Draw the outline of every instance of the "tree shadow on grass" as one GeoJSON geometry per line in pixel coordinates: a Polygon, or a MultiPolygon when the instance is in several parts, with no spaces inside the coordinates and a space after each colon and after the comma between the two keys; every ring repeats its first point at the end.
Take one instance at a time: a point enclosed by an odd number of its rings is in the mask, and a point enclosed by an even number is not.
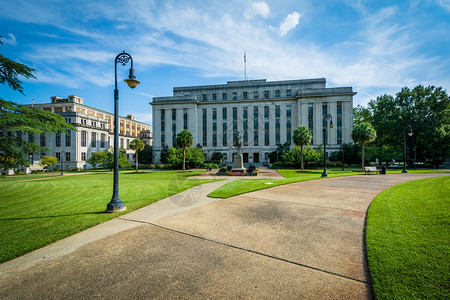
{"type": "Polygon", "coordinates": [[[2,221],[12,221],[23,220],[40,219],[51,218],[68,217],[80,215],[91,215],[106,214],[110,214],[110,213],[103,211],[99,211],[97,212],[89,212],[81,213],[65,214],[61,215],[45,216],[35,216],[19,218],[6,218],[0,219],[0,223],[2,221]]]}

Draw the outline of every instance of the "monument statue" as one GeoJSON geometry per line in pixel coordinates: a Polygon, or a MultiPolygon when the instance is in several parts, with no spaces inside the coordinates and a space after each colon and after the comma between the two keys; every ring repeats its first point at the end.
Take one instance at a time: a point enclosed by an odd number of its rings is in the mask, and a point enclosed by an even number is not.
{"type": "Polygon", "coordinates": [[[240,152],[240,148],[242,147],[241,136],[239,132],[238,132],[235,144],[236,148],[237,146],[238,152],[239,154],[240,152]]]}
{"type": "Polygon", "coordinates": [[[235,142],[235,146],[238,150],[238,152],[234,155],[233,160],[233,167],[232,171],[237,172],[245,172],[245,168],[243,166],[243,157],[241,153],[240,152],[241,146],[242,148],[241,136],[239,132],[238,133],[235,142]]]}

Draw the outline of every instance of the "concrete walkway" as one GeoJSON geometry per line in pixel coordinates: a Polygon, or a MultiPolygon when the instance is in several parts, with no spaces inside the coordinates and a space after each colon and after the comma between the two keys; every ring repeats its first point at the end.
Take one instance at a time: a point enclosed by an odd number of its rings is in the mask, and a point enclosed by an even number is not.
{"type": "Polygon", "coordinates": [[[0,265],[0,299],[65,299],[106,298],[110,299],[187,298],[262,298],[371,299],[372,294],[365,256],[364,241],[365,218],[369,204],[379,192],[400,182],[449,174],[413,174],[409,173],[332,178],[291,184],[254,192],[223,200],[208,198],[207,194],[234,178],[202,185],[125,215],[13,260],[0,265]]]}

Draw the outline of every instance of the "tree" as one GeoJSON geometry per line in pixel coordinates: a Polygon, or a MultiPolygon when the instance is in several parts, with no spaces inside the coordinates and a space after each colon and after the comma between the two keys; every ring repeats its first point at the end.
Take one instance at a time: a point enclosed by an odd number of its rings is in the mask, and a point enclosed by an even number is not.
{"type": "Polygon", "coordinates": [[[49,156],[45,156],[41,159],[40,163],[41,167],[42,165],[45,170],[47,167],[47,170],[53,165],[57,163],[57,161],[58,161],[56,157],[49,156]]]}
{"type": "Polygon", "coordinates": [[[205,160],[204,155],[201,149],[196,147],[185,148],[185,160],[183,160],[183,149],[179,148],[172,147],[169,152],[168,162],[174,166],[172,167],[178,168],[182,167],[184,162],[187,168],[199,167],[203,166],[204,160],[205,160]]]}
{"type": "MultiPolygon", "coordinates": [[[[24,94],[21,80],[19,80],[19,76],[27,78],[37,78],[33,74],[36,70],[25,65],[11,60],[7,58],[0,54],[0,84],[8,84],[11,89],[18,91],[23,94],[24,94]]],[[[0,44],[3,45],[3,44],[0,40],[0,44]]]]}
{"type": "Polygon", "coordinates": [[[357,107],[353,108],[353,124],[358,124],[364,122],[370,122],[371,120],[371,114],[369,109],[364,107],[360,105],[357,105],[357,107]]]}
{"type": "Polygon", "coordinates": [[[139,155],[140,163],[143,164],[149,164],[153,163],[153,151],[152,146],[145,144],[144,149],[140,151],[139,150],[139,155]]]}
{"type": "MultiPolygon", "coordinates": [[[[65,122],[63,118],[56,114],[35,108],[26,107],[10,101],[6,101],[0,98],[0,168],[17,168],[31,164],[22,155],[29,152],[37,153],[43,151],[50,151],[46,147],[41,147],[22,138],[23,133],[33,134],[52,133],[60,132],[70,129],[74,130],[73,126],[65,122]]],[[[6,84],[12,89],[24,94],[22,84],[19,78],[21,76],[25,78],[36,78],[33,74],[36,70],[19,63],[13,61],[0,54],[0,84],[6,84]]]]}
{"type": "Polygon", "coordinates": [[[353,127],[352,134],[352,139],[356,142],[360,144],[361,144],[362,149],[361,168],[363,171],[364,167],[364,150],[365,144],[374,141],[377,136],[376,131],[372,125],[370,123],[366,122],[362,122],[362,123],[357,124],[353,127]]]}
{"type": "Polygon", "coordinates": [[[138,172],[138,152],[144,149],[145,145],[143,141],[139,139],[136,138],[130,142],[129,146],[131,150],[135,150],[136,160],[136,164],[135,162],[136,168],[136,172],[138,172]]]}
{"type": "Polygon", "coordinates": [[[291,145],[287,142],[286,143],[277,145],[277,149],[269,154],[269,155],[270,162],[276,162],[284,160],[282,158],[284,154],[290,150],[291,145]]]}
{"type": "Polygon", "coordinates": [[[177,136],[176,143],[178,147],[183,149],[183,172],[185,169],[185,162],[186,148],[191,147],[193,144],[193,139],[192,135],[189,131],[184,129],[185,130],[180,131],[180,132],[177,136]]]}
{"type": "Polygon", "coordinates": [[[297,127],[294,132],[293,139],[294,143],[298,146],[300,146],[301,152],[301,170],[304,170],[303,159],[303,146],[306,145],[310,145],[310,144],[312,140],[312,136],[311,132],[308,127],[302,126],[297,127]]]}
{"type": "Polygon", "coordinates": [[[405,87],[394,97],[389,95],[380,96],[370,101],[368,106],[371,116],[371,123],[378,133],[378,137],[374,144],[379,147],[385,147],[403,153],[403,134],[406,124],[411,125],[414,133],[412,137],[406,140],[409,158],[413,155],[412,150],[416,144],[417,156],[418,160],[430,160],[437,164],[449,155],[450,143],[450,101],[447,92],[440,87],[430,86],[426,87],[419,85],[412,89],[405,87]]]}
{"type": "Polygon", "coordinates": [[[37,153],[51,150],[40,146],[22,137],[25,132],[32,135],[37,134],[53,134],[59,132],[64,132],[71,129],[76,130],[73,126],[65,122],[63,117],[54,113],[31,107],[23,106],[13,102],[0,99],[0,168],[18,168],[30,165],[29,161],[23,157],[23,153],[28,153],[30,152],[37,153]]]}
{"type": "MultiPolygon", "coordinates": [[[[98,165],[100,165],[105,168],[109,169],[111,171],[114,167],[114,149],[115,148],[111,147],[110,148],[100,152],[94,152],[91,156],[87,161],[89,163],[95,167],[98,165]]],[[[128,161],[126,154],[126,150],[123,148],[119,148],[119,168],[126,168],[131,167],[132,164],[128,161]]]]}
{"type": "Polygon", "coordinates": [[[223,154],[220,152],[213,152],[211,156],[211,162],[219,164],[222,158],[223,158],[223,154]]]}
{"type": "Polygon", "coordinates": [[[93,154],[91,156],[88,160],[87,158],[87,163],[91,164],[94,167],[92,168],[96,168],[98,164],[99,165],[104,165],[106,161],[107,157],[107,150],[104,151],[91,153],[93,154]]]}
{"type": "Polygon", "coordinates": [[[286,152],[283,156],[283,160],[286,166],[292,166],[298,168],[299,166],[299,161],[300,163],[303,155],[304,161],[305,163],[320,161],[322,153],[322,152],[318,150],[314,150],[311,146],[307,146],[302,149],[298,146],[294,146],[290,151],[286,152]]]}
{"type": "Polygon", "coordinates": [[[161,163],[166,164],[164,163],[168,163],[168,161],[170,150],[168,146],[166,144],[162,149],[160,155],[160,159],[161,163]]]}

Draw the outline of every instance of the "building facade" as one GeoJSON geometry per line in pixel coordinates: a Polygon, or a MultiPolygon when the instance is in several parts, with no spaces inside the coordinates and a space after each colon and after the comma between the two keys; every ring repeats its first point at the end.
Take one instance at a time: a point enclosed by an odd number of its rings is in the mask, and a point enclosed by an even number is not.
{"type": "MultiPolygon", "coordinates": [[[[23,137],[41,146],[49,149],[49,152],[43,152],[39,154],[33,153],[26,154],[29,161],[33,163],[31,168],[39,168],[39,161],[44,156],[53,156],[58,158],[58,168],[62,162],[63,169],[70,170],[75,168],[80,169],[88,169],[93,167],[86,162],[94,152],[98,152],[107,149],[114,144],[114,114],[107,112],[85,105],[83,98],[75,96],[68,96],[68,98],[63,98],[52,96],[51,103],[43,104],[35,104],[34,107],[38,108],[58,114],[64,118],[66,122],[72,124],[76,130],[70,130],[64,133],[35,135],[31,134],[23,137]]],[[[142,137],[146,144],[152,145],[151,138],[150,125],[137,121],[133,115],[119,118],[119,146],[127,150],[127,156],[130,161],[134,162],[133,154],[135,152],[129,148],[129,144],[133,139],[142,137]]]]}
{"type": "Polygon", "coordinates": [[[173,88],[173,96],[165,97],[155,97],[151,103],[153,110],[153,146],[156,162],[160,161],[160,153],[164,146],[172,147],[175,143],[176,136],[183,128],[193,133],[194,145],[200,144],[208,159],[213,152],[222,152],[225,162],[231,162],[236,149],[233,145],[239,133],[241,137],[242,145],[241,151],[245,164],[260,164],[267,161],[269,153],[276,150],[277,145],[286,143],[293,144],[293,132],[300,125],[308,127],[313,134],[313,148],[323,144],[324,115],[330,114],[335,126],[326,130],[327,151],[338,151],[341,144],[351,142],[353,110],[353,97],[356,93],[352,91],[352,87],[326,88],[326,78],[313,79],[278,81],[255,80],[243,81],[230,81],[226,84],[201,86],[177,87],[173,88]]]}

